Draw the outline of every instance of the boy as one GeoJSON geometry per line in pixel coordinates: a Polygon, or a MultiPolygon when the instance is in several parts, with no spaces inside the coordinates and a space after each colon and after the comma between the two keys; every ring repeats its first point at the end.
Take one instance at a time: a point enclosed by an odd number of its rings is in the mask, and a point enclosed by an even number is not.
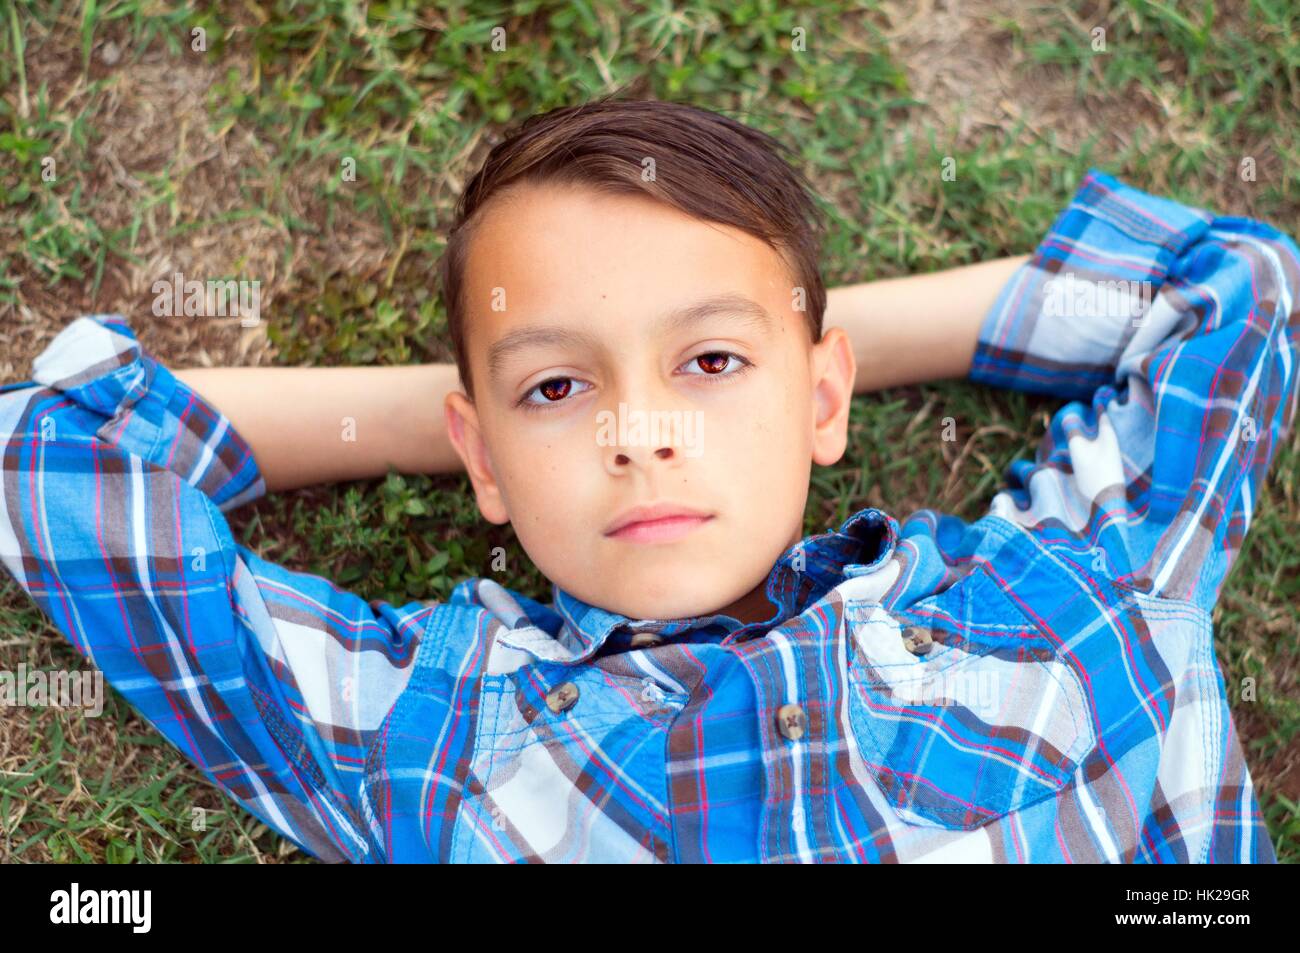
{"type": "Polygon", "coordinates": [[[441,269],[456,367],[168,370],[144,352],[121,317],[77,319],[34,362],[33,382],[0,394],[0,557],[58,627],[170,741],[249,811],[317,857],[333,861],[751,862],[756,861],[1270,862],[1274,859],[1213,656],[1210,611],[1246,532],[1275,447],[1291,428],[1295,406],[1297,246],[1268,225],[1180,206],[1092,170],[1033,255],[825,292],[817,271],[819,227],[804,184],[764,134],[684,104],[605,101],[536,116],[494,150],[462,196],[441,269]],[[223,514],[269,490],[383,474],[389,465],[411,472],[467,471],[485,519],[510,524],[555,591],[544,606],[487,577],[460,582],[445,604],[367,602],[320,578],[275,566],[235,543],[223,514]],[[903,521],[868,507],[825,534],[799,538],[812,464],[831,465],[843,455],[853,392],[963,374],[977,382],[1066,397],[1032,463],[1018,460],[986,516],[972,523],[927,509],[903,521]],[[698,422],[689,439],[622,423],[645,413],[698,422]],[[338,439],[344,417],[355,425],[356,442],[338,439]]]}

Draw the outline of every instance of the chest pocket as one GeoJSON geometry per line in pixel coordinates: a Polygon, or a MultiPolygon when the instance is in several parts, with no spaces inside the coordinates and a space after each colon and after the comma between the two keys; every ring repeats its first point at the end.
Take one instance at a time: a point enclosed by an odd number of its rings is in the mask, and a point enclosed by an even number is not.
{"type": "Polygon", "coordinates": [[[1081,679],[1056,648],[1006,595],[981,565],[947,590],[920,601],[894,616],[877,603],[846,606],[849,712],[853,735],[867,768],[894,811],[910,824],[967,831],[1054,795],[1066,785],[1097,742],[1091,713],[1081,679]]]}
{"type": "Polygon", "coordinates": [[[510,673],[482,675],[474,752],[454,830],[452,862],[654,863],[671,861],[671,839],[666,772],[668,729],[686,702],[687,695],[665,690],[655,679],[614,671],[624,663],[597,659],[584,665],[568,665],[543,661],[521,666],[510,673]]]}

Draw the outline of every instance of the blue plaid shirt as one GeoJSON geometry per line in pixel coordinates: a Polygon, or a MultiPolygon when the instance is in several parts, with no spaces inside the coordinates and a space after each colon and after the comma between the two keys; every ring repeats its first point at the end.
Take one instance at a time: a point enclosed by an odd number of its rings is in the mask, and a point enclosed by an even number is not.
{"type": "Polygon", "coordinates": [[[1294,421],[1300,251],[1273,227],[1156,198],[1094,170],[982,322],[971,380],[1065,398],[1033,460],[1013,463],[987,514],[971,523],[927,508],[903,521],[872,507],[784,552],[766,583],[774,615],[761,625],[719,614],[675,621],[626,619],[557,590],[545,606],[484,577],[460,582],[446,603],[366,601],[317,576],[287,570],[236,544],[224,514],[265,491],[251,450],[222,415],[147,354],[119,316],[74,320],[34,362],[33,380],[0,393],[0,559],[56,626],[170,742],[245,809],[317,857],[332,861],[745,862],[749,861],[1270,862],[1275,859],[1216,666],[1210,610],[1241,546],[1272,456],[1294,421]]]}

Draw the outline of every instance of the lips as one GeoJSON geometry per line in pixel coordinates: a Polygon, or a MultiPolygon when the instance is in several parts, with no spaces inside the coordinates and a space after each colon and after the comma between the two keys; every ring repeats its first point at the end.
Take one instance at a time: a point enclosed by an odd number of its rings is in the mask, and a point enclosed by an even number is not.
{"type": "Polygon", "coordinates": [[[659,503],[654,505],[632,507],[616,518],[605,531],[606,536],[623,540],[643,542],[669,540],[679,538],[713,518],[712,514],[698,509],[670,503],[659,503]]]}

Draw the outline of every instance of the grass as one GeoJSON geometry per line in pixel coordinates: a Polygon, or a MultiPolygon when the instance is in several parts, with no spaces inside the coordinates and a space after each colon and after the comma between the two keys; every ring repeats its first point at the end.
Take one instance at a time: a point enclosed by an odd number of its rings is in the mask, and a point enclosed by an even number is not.
{"type": "MultiPolygon", "coordinates": [[[[693,102],[741,118],[791,144],[822,196],[830,230],[823,266],[830,285],[921,271],[1031,250],[1091,164],[1144,188],[1217,210],[1260,217],[1296,234],[1300,159],[1300,20],[1288,0],[1183,6],[1123,0],[1111,4],[1031,5],[974,0],[912,19],[892,5],[820,2],[795,9],[765,0],[618,4],[576,2],[372,3],[365,9],[337,0],[177,6],[127,1],[10,4],[0,30],[0,382],[26,378],[31,357],[75,314],[118,310],[130,316],[147,347],[175,367],[207,363],[348,364],[448,360],[444,314],[431,277],[456,193],[504,127],[532,113],[626,86],[635,92],[693,102]],[[259,278],[268,322],[251,336],[226,323],[194,328],[149,315],[149,283],[179,266],[196,275],[259,278]],[[505,26],[506,49],[490,49],[492,27],[505,26]],[[1106,51],[1093,50],[1091,28],[1104,26],[1106,51]],[[793,30],[803,30],[806,52],[791,51],[793,30]],[[954,160],[956,181],[940,176],[945,158],[954,160]],[[355,162],[356,182],[341,180],[343,165],[355,162]],[[193,49],[194,28],[204,30],[205,50],[193,49]],[[1255,180],[1237,174],[1249,157],[1255,180]]],[[[0,725],[0,860],[304,861],[306,857],[225,799],[114,695],[99,720],[53,709],[10,710],[0,725]]],[[[483,574],[493,546],[505,546],[514,588],[546,601],[550,591],[507,529],[481,523],[466,478],[398,477],[279,495],[233,515],[237,538],[272,560],[335,578],[371,599],[445,598],[459,579],[483,574]]],[[[902,516],[927,505],[977,519],[1013,458],[1031,455],[1056,401],[947,382],[873,394],[855,401],[846,459],[815,471],[805,530],[816,533],[868,504],[902,516]],[[957,421],[956,443],[933,439],[942,417],[957,421]]],[[[1278,454],[1245,548],[1215,610],[1218,655],[1243,743],[1280,860],[1300,860],[1299,690],[1300,572],[1297,435],[1278,454]],[[1242,698],[1243,680],[1254,679],[1256,701],[1242,698]]],[[[0,585],[0,666],[81,667],[79,658],[7,578],[0,585]]]]}

